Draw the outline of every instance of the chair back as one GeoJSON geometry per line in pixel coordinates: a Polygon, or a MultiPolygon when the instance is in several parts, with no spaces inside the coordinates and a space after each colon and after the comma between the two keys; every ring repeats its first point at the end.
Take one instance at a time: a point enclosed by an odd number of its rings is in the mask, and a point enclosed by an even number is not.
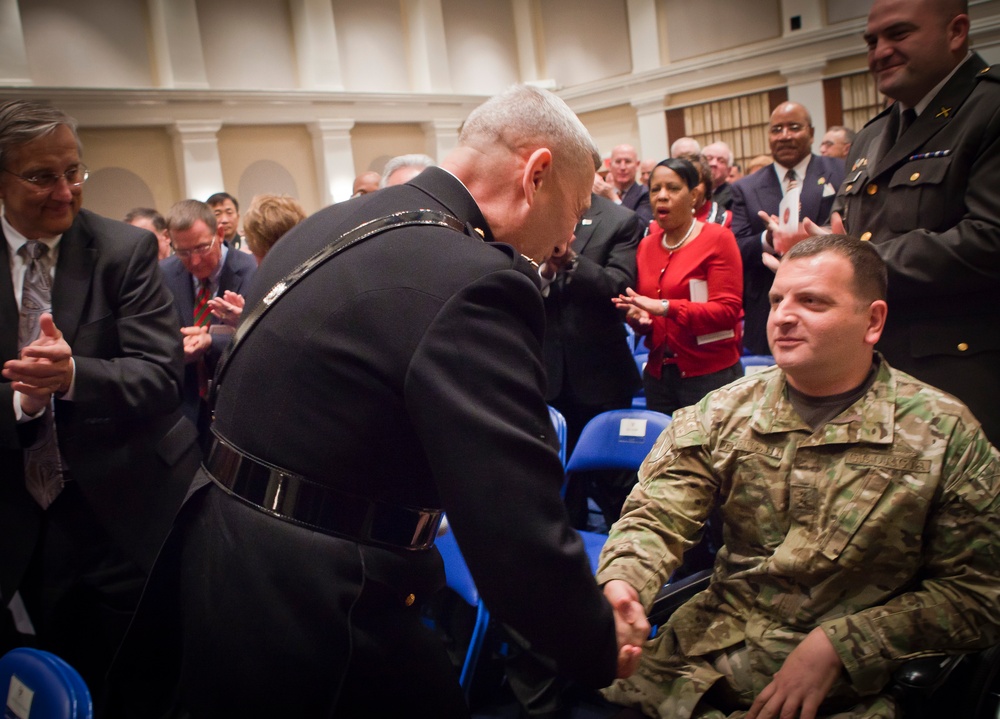
{"type": "Polygon", "coordinates": [[[662,432],[670,424],[671,416],[662,413],[643,409],[623,409],[608,411],[595,416],[583,429],[566,467],[568,472],[610,469],[638,469],[662,432]]]}
{"type": "Polygon", "coordinates": [[[740,357],[745,375],[753,374],[764,370],[776,364],[773,356],[767,355],[744,355],[740,357]]]}
{"type": "Polygon", "coordinates": [[[93,710],[90,693],[80,674],[61,658],[48,652],[32,648],[23,647],[11,650],[0,659],[0,692],[5,686],[7,699],[5,717],[16,717],[20,719],[93,719],[93,710]]]}
{"type": "Polygon", "coordinates": [[[557,438],[559,443],[559,453],[560,461],[565,469],[566,462],[567,421],[560,411],[550,405],[548,407],[550,418],[555,429],[557,438]]]}

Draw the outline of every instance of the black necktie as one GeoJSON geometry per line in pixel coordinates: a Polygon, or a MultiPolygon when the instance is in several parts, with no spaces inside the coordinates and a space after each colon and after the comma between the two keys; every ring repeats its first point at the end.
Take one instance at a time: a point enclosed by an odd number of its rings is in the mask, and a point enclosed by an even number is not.
{"type": "Polygon", "coordinates": [[[898,136],[897,135],[897,140],[902,137],[916,119],[917,115],[915,109],[909,108],[901,113],[898,136]]]}

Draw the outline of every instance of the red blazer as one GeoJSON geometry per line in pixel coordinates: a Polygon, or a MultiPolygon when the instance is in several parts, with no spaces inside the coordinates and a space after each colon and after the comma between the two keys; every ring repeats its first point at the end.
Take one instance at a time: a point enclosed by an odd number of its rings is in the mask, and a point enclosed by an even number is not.
{"type": "Polygon", "coordinates": [[[682,377],[700,376],[724,369],[739,361],[742,344],[740,321],[742,317],[742,263],[738,246],[732,232],[720,225],[706,222],[698,234],[677,250],[669,253],[662,245],[664,231],[653,221],[649,233],[641,242],[637,251],[638,280],[636,289],[640,294],[670,301],[668,316],[653,318],[652,333],[645,339],[650,351],[648,372],[658,378],[664,361],[677,363],[682,377]],[[697,302],[691,300],[691,281],[707,282],[707,301],[697,302]],[[733,336],[706,341],[705,335],[730,332],[733,336]]]}

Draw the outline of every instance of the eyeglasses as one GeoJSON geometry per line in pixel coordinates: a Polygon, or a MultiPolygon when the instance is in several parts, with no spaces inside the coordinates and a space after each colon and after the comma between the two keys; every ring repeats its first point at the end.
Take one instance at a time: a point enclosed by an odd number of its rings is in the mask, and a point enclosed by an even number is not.
{"type": "Polygon", "coordinates": [[[770,126],[769,131],[771,135],[782,135],[786,130],[791,134],[797,134],[805,129],[804,125],[797,123],[792,123],[785,125],[779,124],[770,126]]]}
{"type": "Polygon", "coordinates": [[[189,249],[177,249],[171,242],[171,247],[176,255],[183,259],[187,259],[193,256],[203,256],[210,252],[214,246],[217,240],[217,236],[213,238],[212,243],[199,245],[189,249]]]}
{"type": "Polygon", "coordinates": [[[3,171],[31,185],[39,192],[49,191],[56,187],[59,182],[64,179],[71,188],[81,187],[89,177],[89,170],[85,165],[81,164],[71,168],[63,173],[44,172],[29,176],[20,175],[4,168],[3,171]]]}

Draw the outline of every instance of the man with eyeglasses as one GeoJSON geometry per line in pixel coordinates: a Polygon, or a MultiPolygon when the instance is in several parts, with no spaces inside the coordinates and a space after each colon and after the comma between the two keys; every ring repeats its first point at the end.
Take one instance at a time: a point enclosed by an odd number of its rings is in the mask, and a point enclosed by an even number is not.
{"type": "Polygon", "coordinates": [[[244,294],[257,266],[253,256],[227,246],[223,241],[224,228],[209,205],[193,199],[178,202],[170,208],[166,220],[174,255],[160,262],[167,286],[173,294],[175,311],[180,322],[185,366],[182,407],[185,414],[197,427],[203,443],[209,441],[209,414],[207,403],[207,386],[219,358],[229,343],[231,328],[221,324],[213,328],[208,300],[229,291],[244,294]]]}
{"type": "Polygon", "coordinates": [[[88,176],[74,120],[58,110],[27,101],[0,103],[0,254],[4,270],[0,272],[0,477],[0,652],[28,642],[60,654],[81,671],[96,698],[100,696],[104,675],[134,610],[148,570],[200,461],[194,429],[179,411],[182,362],[171,298],[157,268],[157,241],[150,232],[81,209],[82,187],[88,176]],[[12,601],[19,614],[16,630],[6,609],[12,601]]]}
{"type": "Polygon", "coordinates": [[[733,230],[741,250],[744,279],[744,348],[752,354],[770,354],[766,334],[769,305],[768,295],[774,276],[774,271],[765,265],[762,258],[764,253],[775,255],[772,233],[764,218],[778,214],[780,202],[790,189],[800,187],[799,220],[808,218],[819,224],[827,223],[836,192],[845,172],[843,162],[833,158],[824,157],[811,153],[814,131],[809,111],[799,103],[786,102],[778,105],[772,112],[769,128],[769,140],[774,162],[771,167],[743,178],[732,185],[733,230]]]}

